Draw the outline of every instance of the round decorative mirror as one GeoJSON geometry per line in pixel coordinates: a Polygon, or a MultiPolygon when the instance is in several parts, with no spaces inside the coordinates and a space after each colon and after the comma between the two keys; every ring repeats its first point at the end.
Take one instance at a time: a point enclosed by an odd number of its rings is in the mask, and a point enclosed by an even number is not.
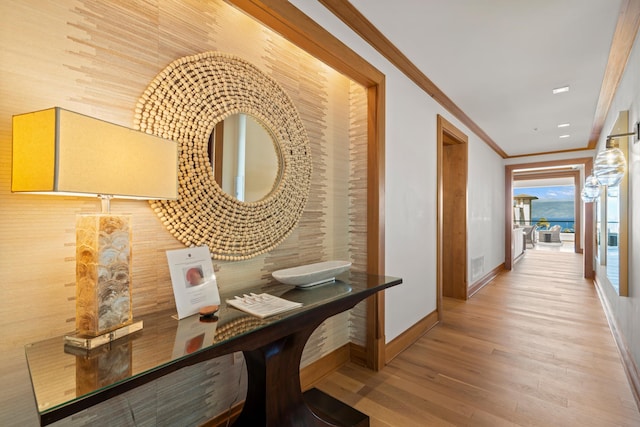
{"type": "Polygon", "coordinates": [[[209,52],[178,59],[161,71],[145,90],[136,107],[135,124],[139,130],[177,141],[180,146],[178,199],[174,201],[152,201],[151,206],[170,232],[187,246],[209,245],[213,258],[225,260],[241,260],[253,257],[273,249],[287,237],[295,227],[303,211],[308,197],[311,174],[311,157],[308,137],[298,113],[289,97],[275,81],[247,61],[231,55],[215,52],[209,52]],[[243,201],[234,196],[236,190],[226,191],[217,183],[214,172],[216,160],[215,151],[216,128],[221,129],[222,124],[243,117],[250,117],[272,137],[271,148],[275,153],[275,171],[267,189],[250,201],[243,201]]]}

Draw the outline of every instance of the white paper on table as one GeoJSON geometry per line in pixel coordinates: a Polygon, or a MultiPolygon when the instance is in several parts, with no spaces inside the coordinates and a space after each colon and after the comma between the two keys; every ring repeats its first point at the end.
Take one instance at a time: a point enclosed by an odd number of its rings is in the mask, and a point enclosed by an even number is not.
{"type": "Polygon", "coordinates": [[[166,251],[166,255],[169,263],[171,278],[178,315],[178,320],[198,313],[200,308],[210,305],[220,305],[220,299],[209,248],[205,246],[166,251]]]}

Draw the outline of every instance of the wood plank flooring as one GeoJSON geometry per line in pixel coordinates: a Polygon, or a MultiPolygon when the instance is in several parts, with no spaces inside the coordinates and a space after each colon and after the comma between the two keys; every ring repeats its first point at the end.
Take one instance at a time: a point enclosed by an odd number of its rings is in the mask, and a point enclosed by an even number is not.
{"type": "Polygon", "coordinates": [[[370,415],[372,426],[563,426],[640,426],[640,417],[604,314],[592,282],[582,278],[582,256],[573,253],[530,250],[512,271],[502,274],[468,301],[445,299],[443,321],[379,372],[375,373],[354,364],[347,364],[321,381],[316,387],[370,415]]]}

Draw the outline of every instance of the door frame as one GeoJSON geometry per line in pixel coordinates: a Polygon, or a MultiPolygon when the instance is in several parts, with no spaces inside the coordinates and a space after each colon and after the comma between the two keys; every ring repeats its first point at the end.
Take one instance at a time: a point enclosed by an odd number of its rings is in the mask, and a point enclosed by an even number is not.
{"type": "Polygon", "coordinates": [[[468,136],[450,122],[440,115],[437,115],[437,271],[436,275],[437,287],[437,305],[438,319],[441,320],[442,316],[443,280],[443,274],[444,270],[443,263],[444,251],[443,247],[444,231],[444,183],[443,177],[445,172],[443,159],[445,146],[452,143],[459,144],[464,144],[465,154],[464,164],[465,176],[464,180],[465,192],[464,198],[465,220],[463,243],[464,249],[464,274],[465,280],[464,299],[468,299],[467,260],[467,247],[468,225],[467,211],[468,197],[468,136]]]}
{"type": "MultiPolygon", "coordinates": [[[[584,158],[573,158],[558,160],[526,163],[510,164],[505,166],[505,258],[504,262],[505,270],[511,270],[513,266],[512,240],[513,220],[513,188],[514,170],[521,169],[548,168],[562,166],[582,165],[585,177],[592,173],[593,165],[593,157],[586,157],[584,158]]],[[[593,204],[588,203],[584,205],[584,223],[582,229],[584,236],[584,243],[583,248],[584,262],[583,278],[594,278],[594,260],[593,256],[594,244],[594,213],[593,204]]],[[[576,192],[580,191],[578,186],[576,192]]]]}

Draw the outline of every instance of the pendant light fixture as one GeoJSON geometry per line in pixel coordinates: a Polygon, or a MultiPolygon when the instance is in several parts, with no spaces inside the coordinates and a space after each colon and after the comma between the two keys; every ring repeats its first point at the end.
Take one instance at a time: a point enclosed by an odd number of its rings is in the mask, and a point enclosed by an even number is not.
{"type": "Polygon", "coordinates": [[[600,185],[597,179],[593,175],[589,175],[585,180],[585,183],[581,195],[582,200],[586,203],[590,203],[595,201],[599,198],[601,189],[600,190],[600,185]]]}
{"type": "Polygon", "coordinates": [[[608,137],[606,143],[606,149],[599,152],[595,160],[594,169],[594,175],[600,184],[600,185],[611,186],[617,186],[623,177],[626,170],[626,161],[623,152],[619,149],[618,144],[612,137],[608,137]]]}
{"type": "Polygon", "coordinates": [[[619,184],[626,171],[627,164],[623,153],[619,148],[618,144],[615,138],[624,137],[634,135],[636,139],[640,139],[640,121],[635,125],[635,132],[611,135],[607,136],[605,150],[600,151],[595,159],[594,170],[593,174],[599,183],[608,187],[613,187],[619,184]]]}

